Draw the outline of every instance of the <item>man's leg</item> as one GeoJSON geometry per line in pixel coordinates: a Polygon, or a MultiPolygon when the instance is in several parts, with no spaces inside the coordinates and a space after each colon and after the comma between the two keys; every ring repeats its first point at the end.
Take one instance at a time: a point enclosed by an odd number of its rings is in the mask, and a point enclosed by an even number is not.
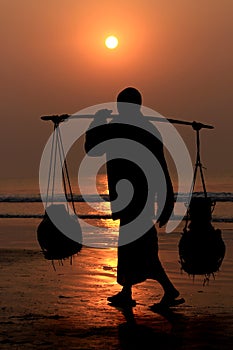
{"type": "MultiPolygon", "coordinates": [[[[174,286],[167,275],[158,258],[157,264],[156,275],[156,279],[160,284],[164,290],[164,294],[160,302],[159,301],[159,305],[167,307],[174,306],[184,303],[186,301],[182,298],[178,298],[180,294],[179,292],[174,286]]],[[[157,303],[153,306],[157,307],[157,303]]]]}
{"type": "Polygon", "coordinates": [[[176,289],[167,275],[158,257],[156,267],[156,279],[160,284],[162,287],[164,291],[164,294],[175,298],[179,296],[179,291],[176,289]]]}
{"type": "Polygon", "coordinates": [[[134,301],[132,298],[132,286],[128,285],[127,286],[123,286],[122,290],[118,293],[112,296],[107,298],[107,299],[112,305],[122,307],[128,306],[132,307],[136,305],[135,299],[134,301]]]}

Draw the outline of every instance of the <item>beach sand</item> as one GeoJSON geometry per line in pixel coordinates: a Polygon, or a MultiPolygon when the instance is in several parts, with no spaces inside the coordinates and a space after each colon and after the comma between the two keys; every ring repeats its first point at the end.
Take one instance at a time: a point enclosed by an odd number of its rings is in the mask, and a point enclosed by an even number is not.
{"type": "Polygon", "coordinates": [[[108,305],[107,297],[119,291],[120,287],[116,282],[116,249],[100,249],[83,247],[82,251],[73,260],[72,266],[67,259],[62,266],[55,262],[56,270],[54,270],[51,262],[44,259],[36,239],[37,220],[5,219],[0,221],[0,261],[1,280],[0,293],[0,349],[7,349],[128,349],[233,349],[233,258],[231,253],[233,246],[233,230],[226,227],[222,232],[227,251],[221,269],[214,278],[210,278],[209,284],[203,286],[203,276],[196,276],[194,280],[185,273],[181,274],[177,247],[180,237],[179,233],[159,234],[160,256],[167,273],[185,299],[185,303],[162,313],[153,313],[148,307],[154,303],[159,301],[163,294],[160,285],[154,281],[150,280],[133,287],[133,296],[137,303],[136,307],[131,310],[122,310],[108,305]]]}

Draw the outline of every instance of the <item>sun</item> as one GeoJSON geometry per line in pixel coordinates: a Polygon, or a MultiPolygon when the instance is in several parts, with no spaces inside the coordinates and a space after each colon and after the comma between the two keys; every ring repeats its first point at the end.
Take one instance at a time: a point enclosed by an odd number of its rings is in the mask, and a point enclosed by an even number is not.
{"type": "Polygon", "coordinates": [[[112,36],[108,36],[105,41],[105,44],[107,48],[111,49],[115,49],[118,45],[118,40],[116,36],[110,35],[112,36]]]}

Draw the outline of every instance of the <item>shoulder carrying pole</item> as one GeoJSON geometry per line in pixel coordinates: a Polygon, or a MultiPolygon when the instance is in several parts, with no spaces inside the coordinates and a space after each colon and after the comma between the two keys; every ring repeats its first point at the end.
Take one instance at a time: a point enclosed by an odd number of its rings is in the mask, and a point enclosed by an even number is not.
{"type": "MultiPolygon", "coordinates": [[[[213,129],[214,127],[210,125],[203,124],[195,121],[192,122],[186,121],[170,118],[166,118],[150,116],[145,116],[143,117],[151,121],[165,122],[169,122],[173,124],[177,124],[184,125],[192,126],[194,130],[199,129],[199,130],[203,128],[209,129],[213,129]]],[[[45,121],[51,121],[55,123],[56,124],[66,121],[70,119],[91,119],[95,117],[96,116],[91,114],[83,115],[75,115],[64,114],[60,115],[55,115],[41,116],[41,119],[45,121]]],[[[118,117],[120,115],[116,114],[111,114],[108,119],[114,119],[118,117]]]]}

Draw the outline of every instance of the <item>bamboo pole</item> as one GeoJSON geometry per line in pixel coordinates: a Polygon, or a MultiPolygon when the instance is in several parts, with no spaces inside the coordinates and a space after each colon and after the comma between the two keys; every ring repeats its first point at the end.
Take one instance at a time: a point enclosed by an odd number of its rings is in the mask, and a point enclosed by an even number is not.
{"type": "MultiPolygon", "coordinates": [[[[177,124],[184,125],[192,126],[194,130],[199,130],[203,128],[207,129],[211,129],[215,128],[211,125],[209,125],[194,121],[193,122],[181,120],[170,118],[166,118],[151,116],[145,116],[143,117],[151,121],[165,122],[169,122],[173,124],[177,124]]],[[[70,119],[91,119],[95,117],[96,116],[92,114],[80,115],[73,115],[64,114],[60,115],[55,115],[41,116],[41,119],[45,121],[51,121],[55,123],[56,124],[60,124],[58,123],[63,122],[70,119]]],[[[120,115],[116,114],[112,114],[106,119],[116,119],[120,115]]]]}

